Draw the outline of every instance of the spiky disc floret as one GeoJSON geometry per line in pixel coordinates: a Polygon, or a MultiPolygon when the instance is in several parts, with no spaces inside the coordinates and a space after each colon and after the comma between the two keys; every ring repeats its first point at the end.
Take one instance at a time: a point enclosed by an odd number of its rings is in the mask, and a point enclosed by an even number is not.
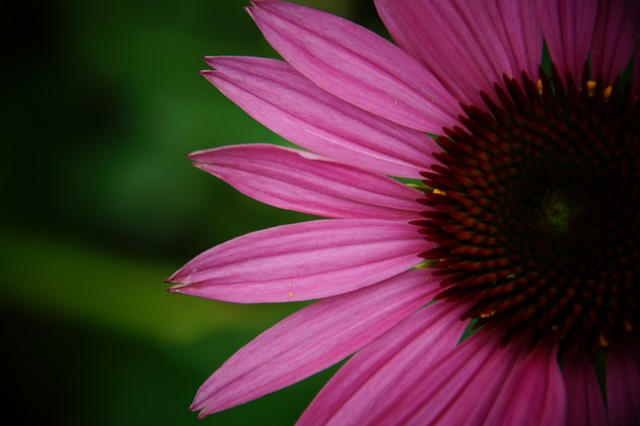
{"type": "Polygon", "coordinates": [[[534,82],[524,73],[520,81],[505,77],[503,84],[495,84],[496,101],[483,92],[485,107],[463,105],[466,117],[460,117],[463,126],[445,130],[446,135],[438,139],[443,152],[435,155],[441,163],[433,165],[432,171],[423,173],[424,183],[436,191],[425,194],[421,231],[433,247],[421,254],[437,269],[446,288],[438,298],[470,304],[465,317],[477,318],[480,325],[503,327],[509,335],[528,332],[537,339],[584,343],[593,348],[604,345],[637,327],[640,296],[640,204],[638,198],[640,191],[640,116],[638,102],[616,84],[608,87],[585,77],[579,85],[569,74],[564,82],[554,69],[549,78],[541,71],[540,81],[534,82]]]}

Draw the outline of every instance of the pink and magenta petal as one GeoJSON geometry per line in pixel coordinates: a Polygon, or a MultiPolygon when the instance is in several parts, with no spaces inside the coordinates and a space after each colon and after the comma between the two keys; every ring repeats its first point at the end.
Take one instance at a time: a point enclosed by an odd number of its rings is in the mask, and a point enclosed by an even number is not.
{"type": "Polygon", "coordinates": [[[514,75],[524,71],[531,77],[537,76],[540,63],[542,58],[543,42],[542,29],[536,16],[535,1],[497,0],[494,18],[497,22],[498,18],[501,22],[494,24],[499,31],[501,43],[508,52],[514,75]]]}
{"type": "Polygon", "coordinates": [[[538,0],[538,15],[551,58],[562,76],[569,72],[579,81],[582,75],[583,67],[589,56],[598,8],[598,0],[568,0],[564,1],[552,0],[538,0]]]}
{"type": "Polygon", "coordinates": [[[621,340],[610,347],[607,363],[606,377],[607,385],[607,398],[609,417],[612,426],[635,425],[640,424],[640,369],[640,344],[637,334],[621,340]]]}
{"type": "Polygon", "coordinates": [[[287,63],[271,59],[240,57],[208,57],[207,61],[215,70],[202,72],[204,76],[226,95],[258,121],[291,142],[321,155],[384,174],[410,178],[419,178],[419,172],[427,169],[433,157],[431,153],[440,150],[433,140],[424,133],[396,124],[358,108],[326,92],[296,71],[287,63]]]}
{"type": "Polygon", "coordinates": [[[236,303],[271,303],[317,299],[345,293],[380,282],[411,268],[420,262],[418,255],[425,247],[425,243],[415,227],[407,223],[379,220],[336,219],[305,222],[277,227],[248,234],[222,244],[207,251],[193,259],[167,281],[180,284],[170,289],[174,292],[236,303]]]}
{"type": "Polygon", "coordinates": [[[536,75],[542,52],[542,34],[536,20],[532,2],[504,1],[492,1],[479,3],[475,0],[436,2],[413,0],[377,0],[376,4],[380,15],[396,42],[420,61],[457,99],[468,104],[482,104],[481,90],[493,96],[493,83],[502,81],[504,73],[515,78],[525,71],[531,75],[536,75]]]}
{"type": "MultiPolygon", "coordinates": [[[[518,362],[501,388],[493,408],[487,419],[489,424],[494,419],[500,419],[501,424],[510,425],[554,425],[561,426],[566,424],[567,416],[567,397],[563,379],[557,359],[558,345],[539,344],[535,349],[530,348],[525,340],[520,348],[523,352],[517,355],[518,362]]],[[[503,349],[513,351],[518,343],[511,343],[503,349]]]]}
{"type": "Polygon", "coordinates": [[[566,400],[561,376],[555,356],[558,347],[541,347],[531,350],[527,340],[513,341],[504,346],[501,333],[480,331],[464,342],[449,355],[443,358],[424,374],[418,387],[403,396],[412,402],[406,409],[411,413],[406,422],[417,425],[426,420],[426,424],[451,425],[499,424],[510,425],[564,425],[566,400]]]}
{"type": "Polygon", "coordinates": [[[611,0],[607,1],[600,1],[591,50],[591,62],[595,78],[602,77],[605,85],[611,85],[620,75],[638,53],[638,44],[640,40],[640,2],[636,0],[611,0]]]}
{"type": "MultiPolygon", "coordinates": [[[[381,415],[390,412],[399,417],[406,413],[403,404],[409,402],[401,396],[418,383],[419,375],[433,365],[434,361],[451,352],[461,337],[466,324],[459,320],[463,310],[445,302],[437,302],[419,311],[359,352],[342,367],[317,396],[299,420],[299,425],[336,424],[381,424],[381,415]]],[[[399,423],[398,419],[389,424],[399,423]]]]}
{"type": "Polygon", "coordinates": [[[190,154],[196,166],[224,180],[246,195],[265,203],[281,208],[332,218],[369,218],[411,221],[419,218],[417,211],[420,207],[415,200],[420,197],[420,193],[390,178],[320,157],[311,153],[265,144],[231,146],[190,154]]]}
{"type": "Polygon", "coordinates": [[[192,406],[192,410],[203,410],[199,415],[203,416],[235,406],[285,387],[316,373],[340,361],[387,331],[429,301],[440,287],[425,281],[426,271],[412,270],[376,285],[350,293],[323,300],[307,307],[290,316],[266,331],[240,350],[207,380],[199,390],[192,406]]]}
{"type": "Polygon", "coordinates": [[[451,307],[437,302],[413,316],[354,356],[327,385],[301,418],[301,424],[417,424],[450,425],[501,424],[536,425],[563,425],[566,418],[565,407],[566,401],[562,378],[555,358],[557,347],[540,347],[528,353],[528,343],[522,341],[503,346],[500,334],[479,332],[454,349],[455,341],[448,340],[441,346],[441,338],[458,337],[461,330],[454,327],[455,323],[444,323],[458,317],[459,312],[445,313],[451,307]],[[436,309],[439,323],[418,317],[427,313],[430,309],[436,309]]]}
{"type": "Polygon", "coordinates": [[[461,111],[455,98],[419,63],[401,49],[374,33],[339,17],[305,7],[278,1],[263,1],[255,3],[250,12],[269,43],[296,69],[325,90],[346,101],[366,110],[400,124],[419,130],[439,134],[442,127],[451,125],[461,111]]]}
{"type": "Polygon", "coordinates": [[[593,363],[589,358],[586,351],[578,351],[568,355],[563,368],[563,374],[567,391],[567,426],[596,426],[605,425],[608,423],[606,410],[603,397],[595,371],[593,363]]]}

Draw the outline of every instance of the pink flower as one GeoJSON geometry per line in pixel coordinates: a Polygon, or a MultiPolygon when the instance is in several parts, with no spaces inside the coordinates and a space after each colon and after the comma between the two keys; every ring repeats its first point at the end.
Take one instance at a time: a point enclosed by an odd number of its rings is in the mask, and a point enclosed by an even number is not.
{"type": "Polygon", "coordinates": [[[320,299],[261,334],[222,365],[199,389],[192,407],[205,417],[290,385],[351,356],[300,417],[300,424],[396,424],[619,425],[640,424],[640,201],[640,25],[640,2],[629,0],[454,0],[376,0],[377,9],[397,45],[337,16],[279,1],[256,1],[248,10],[265,36],[286,61],[245,57],[208,57],[204,76],[252,117],[305,150],[261,144],[230,146],[191,154],[194,164],[263,203],[329,218],[263,230],[228,241],[196,257],[170,278],[175,292],[236,303],[282,302],[320,299]],[[552,64],[540,67],[544,40],[552,64]],[[461,342],[461,337],[471,322],[475,331],[461,342]],[[603,391],[599,385],[595,364],[604,375],[603,391]],[[388,176],[408,179],[410,186],[388,176]]]}

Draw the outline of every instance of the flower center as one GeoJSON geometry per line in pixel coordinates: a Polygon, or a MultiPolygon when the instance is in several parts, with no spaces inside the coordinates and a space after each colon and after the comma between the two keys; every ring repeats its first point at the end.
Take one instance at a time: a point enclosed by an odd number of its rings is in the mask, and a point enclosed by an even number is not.
{"type": "Polygon", "coordinates": [[[466,128],[444,129],[445,135],[437,139],[444,152],[435,155],[441,163],[432,165],[432,171],[423,173],[425,185],[435,190],[425,194],[421,231],[431,245],[422,255],[442,278],[443,290],[437,298],[469,304],[465,318],[475,318],[480,326],[504,328],[508,335],[530,333],[534,338],[566,343],[585,344],[594,350],[626,335],[639,325],[640,279],[640,140],[640,103],[617,83],[609,87],[585,78],[579,85],[570,74],[564,82],[554,69],[549,77],[542,72],[537,83],[524,74],[520,81],[504,77],[504,84],[495,84],[495,97],[482,93],[485,106],[463,106],[466,116],[460,119],[466,128]]]}

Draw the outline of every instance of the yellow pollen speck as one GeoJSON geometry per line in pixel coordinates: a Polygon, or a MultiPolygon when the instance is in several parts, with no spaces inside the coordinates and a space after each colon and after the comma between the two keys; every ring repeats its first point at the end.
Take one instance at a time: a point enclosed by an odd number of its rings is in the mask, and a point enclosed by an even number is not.
{"type": "Polygon", "coordinates": [[[608,100],[612,92],[612,86],[607,86],[604,90],[604,92],[603,92],[605,100],[608,100]]]}
{"type": "Polygon", "coordinates": [[[609,345],[609,343],[601,333],[599,336],[599,343],[601,347],[608,347],[609,345]]]}
{"type": "Polygon", "coordinates": [[[288,294],[289,297],[292,297],[293,295],[292,291],[291,293],[290,291],[288,294]]]}
{"type": "Polygon", "coordinates": [[[446,192],[438,189],[434,189],[433,192],[435,194],[440,195],[444,195],[442,196],[446,195],[446,192]]]}
{"type": "Polygon", "coordinates": [[[543,90],[543,84],[541,79],[538,79],[537,84],[538,93],[541,95],[543,90]]]}
{"type": "Polygon", "coordinates": [[[480,316],[482,318],[489,318],[493,316],[496,312],[496,310],[493,310],[487,313],[481,313],[480,316]]]}
{"type": "Polygon", "coordinates": [[[596,82],[597,81],[590,80],[587,82],[588,94],[589,96],[593,96],[595,92],[596,82]]]}

